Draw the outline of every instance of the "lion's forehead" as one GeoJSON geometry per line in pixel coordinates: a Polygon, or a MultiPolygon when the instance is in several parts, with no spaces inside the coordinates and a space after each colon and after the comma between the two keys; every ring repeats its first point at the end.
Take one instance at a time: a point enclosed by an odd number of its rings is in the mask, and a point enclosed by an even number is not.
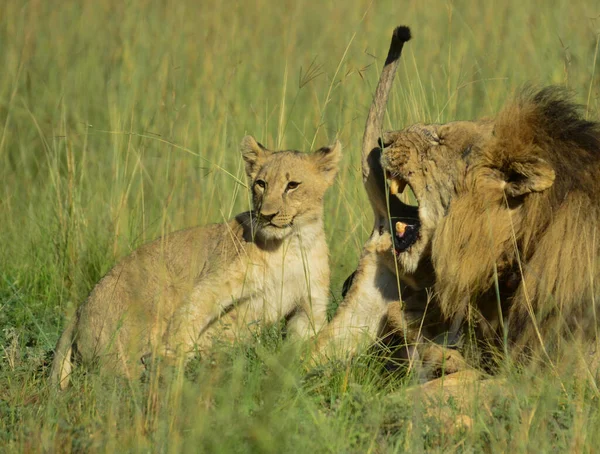
{"type": "Polygon", "coordinates": [[[420,136],[427,138],[440,134],[454,134],[458,135],[469,134],[469,135],[478,134],[486,135],[491,134],[494,128],[494,119],[484,119],[482,120],[461,120],[444,123],[417,123],[409,126],[404,129],[395,131],[391,131],[385,134],[393,136],[394,142],[402,141],[415,136],[420,136]]]}
{"type": "Polygon", "coordinates": [[[486,119],[475,121],[463,120],[440,124],[436,123],[427,124],[423,123],[414,124],[400,131],[388,133],[393,136],[393,140],[383,151],[381,161],[384,168],[394,173],[418,170],[433,172],[437,175],[441,173],[448,173],[448,177],[452,177],[468,159],[469,163],[480,156],[480,149],[485,149],[487,144],[493,137],[494,121],[486,119]],[[428,168],[431,161],[436,163],[435,168],[428,168]]]}
{"type": "Polygon", "coordinates": [[[487,135],[492,133],[494,126],[493,120],[479,120],[475,121],[465,120],[460,120],[447,123],[440,125],[439,128],[440,133],[450,133],[476,135],[487,135]]]}
{"type": "Polygon", "coordinates": [[[413,133],[428,134],[432,132],[435,132],[440,125],[435,123],[429,124],[422,123],[418,123],[410,126],[405,129],[405,131],[409,133],[413,133]]]}

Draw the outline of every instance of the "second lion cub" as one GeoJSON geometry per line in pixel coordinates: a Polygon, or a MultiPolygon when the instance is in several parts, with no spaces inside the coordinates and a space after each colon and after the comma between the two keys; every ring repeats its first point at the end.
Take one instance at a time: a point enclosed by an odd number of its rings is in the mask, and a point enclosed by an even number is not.
{"type": "Polygon", "coordinates": [[[288,317],[288,332],[305,338],[314,334],[326,323],[329,283],[328,251],[323,224],[323,199],[326,189],[333,183],[341,155],[340,142],[312,153],[267,150],[251,136],[243,138],[241,149],[253,195],[253,211],[240,214],[229,222],[175,232],[141,247],[120,262],[97,284],[65,330],[57,345],[50,378],[62,387],[67,386],[74,358],[87,363],[98,360],[124,374],[135,376],[143,367],[141,359],[145,353],[154,352],[164,355],[189,354],[209,346],[215,336],[233,338],[249,331],[250,324],[274,322],[284,317],[288,317]]]}

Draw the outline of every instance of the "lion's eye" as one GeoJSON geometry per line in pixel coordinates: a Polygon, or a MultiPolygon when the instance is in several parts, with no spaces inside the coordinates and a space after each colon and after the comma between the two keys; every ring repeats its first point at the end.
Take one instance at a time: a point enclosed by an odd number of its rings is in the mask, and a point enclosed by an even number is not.
{"type": "Polygon", "coordinates": [[[255,181],[255,185],[262,189],[265,189],[266,185],[265,181],[259,179],[255,181]]]}
{"type": "Polygon", "coordinates": [[[463,160],[467,158],[471,153],[472,149],[472,145],[467,145],[463,150],[461,154],[461,156],[463,160]]]}
{"type": "Polygon", "coordinates": [[[290,181],[287,185],[286,190],[286,192],[288,192],[293,190],[297,188],[300,184],[299,182],[290,181]]]}
{"type": "Polygon", "coordinates": [[[424,129],[423,132],[427,139],[436,144],[439,144],[441,140],[440,139],[438,135],[434,132],[424,129]]]}

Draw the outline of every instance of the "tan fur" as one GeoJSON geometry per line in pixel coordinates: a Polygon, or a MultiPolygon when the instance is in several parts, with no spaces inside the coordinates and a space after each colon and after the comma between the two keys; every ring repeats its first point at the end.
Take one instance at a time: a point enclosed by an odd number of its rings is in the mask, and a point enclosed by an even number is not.
{"type": "Polygon", "coordinates": [[[395,277],[382,262],[390,251],[391,245],[389,235],[374,233],[364,246],[362,254],[350,288],[333,319],[319,336],[314,357],[315,361],[321,361],[336,358],[347,358],[374,341],[377,336],[385,329],[385,318],[390,304],[398,300],[398,283],[395,277]]]}
{"type": "Polygon", "coordinates": [[[436,374],[444,365],[455,371],[462,359],[431,341],[436,340],[443,343],[448,327],[434,310],[428,310],[429,295],[426,288],[434,283],[434,278],[429,251],[429,241],[424,241],[413,247],[411,251],[395,260],[390,233],[390,222],[395,217],[409,218],[417,215],[417,210],[402,203],[394,196],[387,198],[385,178],[380,162],[381,150],[378,142],[381,132],[385,108],[403,44],[411,37],[407,29],[398,28],[394,32],[390,48],[369,113],[363,138],[362,161],[363,180],[374,214],[374,229],[364,248],[349,289],[331,322],[319,336],[313,358],[317,363],[332,358],[347,358],[379,339],[385,342],[394,337],[393,343],[403,346],[398,354],[413,364],[420,364],[422,358],[427,365],[422,370],[425,375],[436,374]]]}
{"type": "MultiPolygon", "coordinates": [[[[470,415],[477,414],[485,420],[493,421],[495,406],[500,405],[507,396],[512,394],[512,390],[507,386],[505,379],[487,377],[479,371],[471,369],[449,374],[428,382],[408,388],[402,398],[406,399],[406,394],[421,405],[424,418],[435,421],[442,426],[444,434],[448,436],[456,435],[461,432],[468,431],[474,426],[475,422],[470,415]]],[[[393,404],[397,397],[393,393],[386,397],[393,404]]]]}
{"type": "Polygon", "coordinates": [[[58,343],[51,379],[65,387],[71,367],[71,350],[84,362],[100,361],[103,365],[130,376],[137,376],[143,366],[140,360],[147,352],[168,355],[190,354],[209,347],[214,337],[235,338],[247,334],[257,324],[272,323],[284,317],[289,317],[288,331],[293,335],[308,337],[319,331],[325,322],[329,288],[328,250],[323,227],[323,198],[326,190],[333,182],[341,155],[340,142],[311,154],[290,151],[274,152],[266,149],[249,136],[242,143],[242,152],[252,189],[254,211],[240,214],[227,223],[193,228],[176,232],[143,246],[117,264],[95,287],[58,343]]]}
{"type": "Polygon", "coordinates": [[[600,282],[598,228],[600,217],[600,128],[598,124],[584,120],[562,91],[555,88],[546,88],[538,92],[526,91],[513,103],[504,108],[495,120],[450,123],[446,125],[417,125],[406,130],[389,134],[386,139],[389,145],[382,157],[383,167],[395,177],[407,181],[419,199],[419,214],[423,227],[423,240],[431,241],[431,253],[436,276],[435,286],[438,304],[447,319],[472,321],[480,340],[501,346],[506,332],[509,351],[516,357],[534,355],[550,361],[562,346],[597,338],[598,286],[600,282]]]}
{"type": "Polygon", "coordinates": [[[399,283],[395,273],[389,267],[392,244],[389,232],[375,232],[366,243],[351,285],[333,319],[319,335],[316,348],[312,360],[318,363],[334,359],[347,359],[371,345],[376,340],[393,347],[394,361],[406,361],[410,368],[414,368],[420,377],[425,380],[438,376],[443,373],[452,373],[469,367],[462,355],[456,351],[445,347],[455,340],[449,333],[450,325],[445,323],[436,307],[428,303],[430,299],[426,290],[415,291],[408,288],[403,291],[403,300],[399,301],[399,283]]]}

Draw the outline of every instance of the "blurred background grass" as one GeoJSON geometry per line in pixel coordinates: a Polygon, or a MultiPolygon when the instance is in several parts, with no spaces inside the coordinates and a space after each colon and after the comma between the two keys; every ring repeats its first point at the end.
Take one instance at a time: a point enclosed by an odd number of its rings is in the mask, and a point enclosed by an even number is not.
{"type": "MultiPolygon", "coordinates": [[[[361,185],[359,152],[364,122],[393,27],[402,23],[411,26],[414,38],[406,47],[388,110],[386,128],[398,129],[415,122],[435,122],[491,116],[523,83],[568,85],[591,119],[597,119],[600,106],[600,4],[596,1],[523,1],[483,2],[461,1],[235,1],[23,1],[3,0],[0,18],[0,319],[0,443],[16,451],[110,449],[173,451],[201,446],[206,451],[298,450],[349,451],[405,449],[417,446],[448,447],[455,444],[401,424],[388,435],[376,403],[366,410],[361,402],[391,385],[375,371],[356,366],[315,387],[297,384],[303,375],[291,365],[285,374],[269,375],[283,355],[277,341],[268,354],[225,352],[224,372],[201,370],[196,380],[185,379],[165,395],[152,385],[120,387],[83,376],[67,394],[55,397],[45,386],[46,364],[65,320],[114,261],[149,239],[176,229],[223,220],[250,207],[238,147],[244,134],[251,134],[270,148],[291,148],[308,151],[340,139],[345,148],[340,174],[326,201],[326,225],[331,254],[333,300],[338,300],[342,281],[353,270],[363,242],[371,226],[371,214],[361,185]],[[362,388],[357,399],[347,394],[349,380],[362,388]],[[210,395],[198,394],[197,383],[211,381],[210,395]],[[242,403],[240,409],[224,402],[233,395],[242,403]],[[188,421],[194,414],[203,415],[201,424],[188,421]],[[226,385],[214,385],[221,374],[226,385]]],[[[549,448],[572,446],[569,434],[577,423],[585,434],[598,432],[598,412],[547,428],[542,420],[562,408],[565,414],[576,414],[568,397],[566,402],[547,399],[547,410],[534,415],[549,448]]],[[[510,434],[485,426],[486,442],[509,443],[510,434]]],[[[474,436],[459,446],[478,447],[482,437],[474,436]]],[[[507,419],[521,420],[519,400],[507,419]]],[[[531,439],[519,439],[527,449],[531,439]]]]}

